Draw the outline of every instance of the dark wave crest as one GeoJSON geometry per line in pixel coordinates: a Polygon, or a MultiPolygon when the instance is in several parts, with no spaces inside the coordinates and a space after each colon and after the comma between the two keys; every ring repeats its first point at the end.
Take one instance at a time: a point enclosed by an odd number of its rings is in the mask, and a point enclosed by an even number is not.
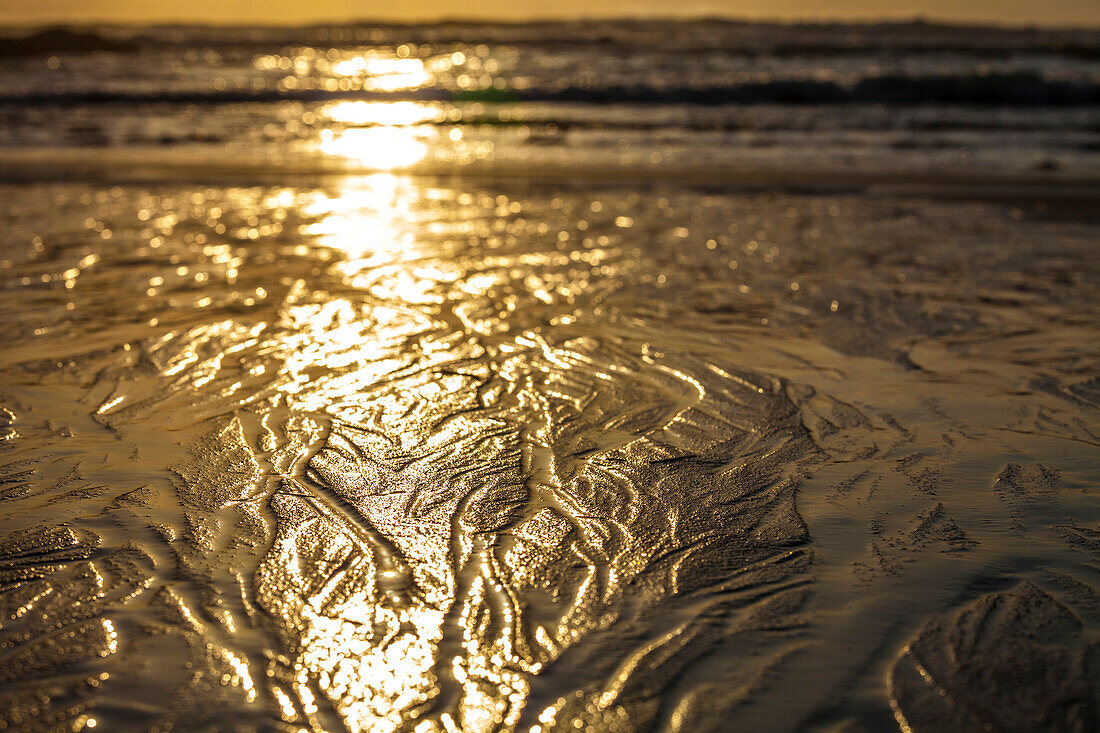
{"type": "Polygon", "coordinates": [[[70,54],[82,54],[98,52],[131,53],[140,50],[141,46],[136,40],[111,38],[89,31],[58,27],[44,29],[22,37],[2,39],[0,43],[0,58],[18,57],[65,53],[70,54]]]}
{"type": "Polygon", "coordinates": [[[958,25],[921,22],[851,23],[796,23],[748,22],[717,18],[672,21],[616,18],[577,23],[560,21],[509,23],[477,21],[405,24],[361,23],[296,27],[275,26],[233,27],[172,25],[144,27],[114,26],[42,28],[28,35],[0,27],[0,57],[63,53],[128,52],[151,49],[181,48],[246,49],[256,52],[284,47],[307,46],[334,48],[391,47],[405,43],[439,45],[487,43],[554,52],[570,48],[593,48],[620,53],[717,53],[743,57],[849,57],[855,55],[901,54],[906,55],[947,54],[966,57],[1001,58],[1022,54],[1093,60],[1100,58],[1100,29],[1043,29],[1023,27],[958,25]]]}
{"type": "Polygon", "coordinates": [[[887,75],[864,78],[851,86],[829,81],[801,80],[777,80],[713,86],[675,87],[640,85],[586,86],[455,92],[437,87],[393,92],[304,90],[204,90],[156,93],[138,92],[108,92],[40,93],[0,96],[0,106],[74,106],[153,104],[217,105],[288,102],[314,103],[343,100],[470,102],[493,103],[537,102],[597,104],[690,105],[769,104],[860,104],[1018,106],[1081,106],[1100,105],[1100,83],[1048,80],[1036,73],[919,76],[887,75]]]}

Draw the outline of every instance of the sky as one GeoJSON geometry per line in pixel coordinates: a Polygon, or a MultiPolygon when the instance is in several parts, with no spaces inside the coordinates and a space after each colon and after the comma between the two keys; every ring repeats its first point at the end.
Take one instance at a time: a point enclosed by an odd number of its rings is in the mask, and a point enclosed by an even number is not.
{"type": "Polygon", "coordinates": [[[746,18],[829,20],[871,20],[922,17],[932,20],[990,22],[994,23],[1100,27],[1100,0],[881,0],[708,0],[523,0],[493,1],[475,0],[188,0],[0,0],[0,23],[11,24],[106,21],[131,23],[173,21],[251,24],[291,24],[358,19],[394,21],[414,21],[460,18],[511,20],[613,16],[685,16],[716,15],[746,18]]]}

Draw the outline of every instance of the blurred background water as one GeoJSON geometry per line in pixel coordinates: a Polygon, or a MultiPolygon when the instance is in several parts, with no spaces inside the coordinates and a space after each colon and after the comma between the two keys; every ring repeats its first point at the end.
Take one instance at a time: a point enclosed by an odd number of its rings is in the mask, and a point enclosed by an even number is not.
{"type": "Polygon", "coordinates": [[[191,157],[291,161],[336,157],[355,169],[484,163],[529,166],[707,166],[713,169],[820,166],[873,169],[1034,171],[1095,169],[1100,151],[1100,57],[1096,32],[978,28],[911,23],[875,25],[773,25],[715,21],[600,21],[499,25],[464,23],[417,26],[354,26],[301,28],[112,27],[24,32],[4,43],[5,72],[0,78],[0,144],[7,148],[81,148],[83,152],[143,148],[148,156],[183,151],[191,157]]]}

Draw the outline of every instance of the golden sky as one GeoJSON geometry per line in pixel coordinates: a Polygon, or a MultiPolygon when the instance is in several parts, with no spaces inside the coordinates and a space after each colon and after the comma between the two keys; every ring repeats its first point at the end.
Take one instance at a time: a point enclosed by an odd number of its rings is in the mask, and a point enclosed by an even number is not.
{"type": "Polygon", "coordinates": [[[405,21],[458,17],[515,20],[535,18],[631,15],[721,15],[751,18],[857,19],[906,18],[921,15],[931,19],[986,22],[1100,26],[1100,0],[885,0],[714,0],[522,0],[487,2],[476,0],[43,0],[0,0],[0,23],[74,22],[96,20],[127,22],[181,21],[223,23],[278,23],[295,24],[327,20],[371,19],[405,21]]]}

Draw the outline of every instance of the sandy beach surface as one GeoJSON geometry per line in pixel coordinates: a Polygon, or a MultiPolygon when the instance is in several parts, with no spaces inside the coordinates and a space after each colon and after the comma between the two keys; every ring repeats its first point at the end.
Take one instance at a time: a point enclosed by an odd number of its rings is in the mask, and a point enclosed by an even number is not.
{"type": "MultiPolygon", "coordinates": [[[[299,141],[241,139],[240,129],[287,128],[286,107],[253,101],[195,103],[35,99],[6,79],[8,136],[30,136],[50,109],[58,118],[49,142],[0,148],[0,730],[648,731],[1089,731],[1100,725],[1100,501],[1100,323],[1095,103],[974,109],[936,101],[947,132],[903,134],[931,147],[896,146],[886,138],[925,113],[910,104],[847,156],[852,131],[827,124],[767,145],[712,139],[675,117],[759,115],[816,121],[881,114],[859,104],[728,109],[717,105],[566,109],[548,133],[537,101],[511,101],[524,124],[503,124],[493,101],[474,111],[434,100],[304,101],[317,125],[299,141]],[[238,131],[223,140],[152,144],[146,139],[171,109],[238,131]],[[587,114],[640,136],[623,150],[562,132],[587,114]],[[108,144],[66,138],[98,113],[108,144]],[[993,143],[954,138],[975,113],[993,143]],[[664,128],[644,130],[638,120],[665,115],[664,128]]],[[[385,37],[337,62],[389,60],[379,77],[469,62],[506,69],[518,40],[402,50],[385,37]]],[[[314,56],[265,37],[246,55],[253,73],[314,56]]],[[[135,50],[116,38],[100,58],[125,68],[135,50]]],[[[18,62],[66,69],[49,51],[18,62]]],[[[1084,52],[1075,85],[1097,71],[1084,52]]],[[[937,52],[953,64],[959,51],[940,38],[937,52]]],[[[561,65],[574,49],[555,35],[561,65]]]]}

